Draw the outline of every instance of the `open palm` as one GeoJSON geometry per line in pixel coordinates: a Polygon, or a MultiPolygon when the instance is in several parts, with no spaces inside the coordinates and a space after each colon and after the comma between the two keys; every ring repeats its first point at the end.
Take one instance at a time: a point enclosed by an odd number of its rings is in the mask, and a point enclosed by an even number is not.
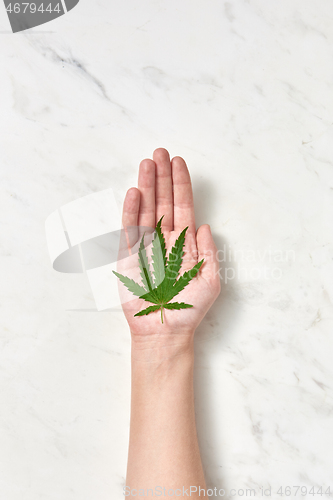
{"type": "Polygon", "coordinates": [[[146,243],[152,240],[154,227],[163,215],[162,230],[165,240],[167,257],[182,230],[188,227],[185,238],[184,253],[180,275],[194,267],[200,260],[205,259],[197,275],[172,301],[183,302],[194,306],[190,308],[178,310],[163,309],[163,324],[159,310],[143,316],[133,316],[139,311],[145,309],[152,304],[133,295],[123,284],[119,282],[119,289],[123,310],[129,325],[133,340],[142,340],[149,343],[150,338],[180,333],[191,336],[221,291],[218,271],[217,250],[208,224],[202,225],[196,232],[192,189],[190,177],[185,161],[180,157],[174,157],[171,162],[168,151],[160,147],[153,152],[153,160],[146,159],[141,162],[139,169],[138,188],[131,188],[127,191],[123,207],[122,223],[126,234],[126,250],[123,246],[123,256],[131,254],[125,258],[119,258],[116,271],[142,285],[140,270],[138,263],[138,252],[143,230],[145,230],[145,243],[148,260],[151,264],[152,256],[152,245],[146,243]],[[146,231],[150,228],[150,236],[146,231]]]}

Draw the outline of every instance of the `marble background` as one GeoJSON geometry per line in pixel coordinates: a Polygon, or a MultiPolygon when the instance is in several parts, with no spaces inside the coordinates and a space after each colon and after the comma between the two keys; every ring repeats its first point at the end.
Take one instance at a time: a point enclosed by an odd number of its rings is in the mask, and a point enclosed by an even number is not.
{"type": "Polygon", "coordinates": [[[333,278],[332,218],[333,214],[333,4],[328,0],[304,0],[156,1],[81,0],[77,7],[63,17],[28,31],[12,35],[4,8],[0,8],[1,198],[0,279],[0,489],[3,500],[103,500],[121,498],[126,472],[130,400],[130,340],[126,321],[119,309],[98,312],[85,274],[64,274],[53,271],[46,244],[45,221],[49,214],[71,201],[112,187],[120,210],[126,190],[137,183],[138,164],[158,147],[166,147],[172,156],[182,155],[190,167],[195,195],[197,224],[210,223],[221,255],[222,294],[196,333],[195,387],[198,434],[208,486],[226,489],[269,488],[275,500],[280,486],[333,487],[333,391],[333,278]]]}

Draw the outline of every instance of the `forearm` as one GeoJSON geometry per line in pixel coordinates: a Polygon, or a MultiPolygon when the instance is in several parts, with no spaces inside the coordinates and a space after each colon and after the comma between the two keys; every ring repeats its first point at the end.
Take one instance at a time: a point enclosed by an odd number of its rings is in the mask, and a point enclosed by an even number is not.
{"type": "MultiPolygon", "coordinates": [[[[194,361],[193,340],[185,347],[172,347],[157,348],[153,355],[147,357],[147,349],[138,351],[132,344],[132,383],[130,437],[127,476],[126,485],[131,489],[153,489],[157,486],[165,487],[166,490],[194,486],[205,488],[205,482],[197,439],[195,419],[193,385],[193,371],[194,361]]],[[[192,499],[199,498],[192,494],[192,499]]]]}

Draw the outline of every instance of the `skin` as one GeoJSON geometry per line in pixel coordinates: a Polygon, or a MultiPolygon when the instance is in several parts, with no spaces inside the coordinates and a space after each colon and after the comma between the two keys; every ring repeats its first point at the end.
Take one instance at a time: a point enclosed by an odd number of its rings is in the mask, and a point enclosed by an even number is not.
{"type": "MultiPolygon", "coordinates": [[[[186,163],[179,155],[170,160],[168,151],[160,147],[153,152],[153,159],[145,159],[139,165],[138,188],[129,188],[124,201],[122,221],[126,234],[126,241],[123,245],[123,256],[130,255],[119,260],[117,271],[141,283],[137,253],[141,235],[137,226],[147,226],[154,228],[163,214],[162,229],[166,241],[167,255],[182,230],[187,226],[183,262],[180,274],[190,269],[201,259],[205,259],[197,275],[172,301],[191,303],[193,308],[178,310],[163,310],[163,325],[160,312],[153,312],[146,316],[134,317],[135,313],[152,304],[135,297],[119,282],[119,289],[123,310],[131,332],[131,362],[132,376],[131,413],[126,496],[131,499],[139,495],[139,491],[158,487],[177,490],[183,497],[183,488],[191,493],[191,499],[199,499],[199,487],[206,488],[197,438],[194,407],[193,380],[194,355],[193,338],[196,329],[220,293],[220,281],[218,270],[217,250],[208,224],[204,224],[196,230],[191,179],[186,163]]],[[[150,262],[149,245],[146,250],[150,262]]]]}

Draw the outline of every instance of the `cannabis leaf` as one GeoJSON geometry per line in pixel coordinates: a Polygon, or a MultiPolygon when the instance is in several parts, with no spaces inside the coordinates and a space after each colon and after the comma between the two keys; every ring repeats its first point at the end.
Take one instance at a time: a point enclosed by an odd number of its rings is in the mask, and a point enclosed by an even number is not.
{"type": "Polygon", "coordinates": [[[138,252],[140,273],[142,281],[142,286],[133,280],[114,271],[113,272],[128,289],[129,291],[143,299],[154,304],[138,312],[133,316],[143,316],[155,311],[161,310],[161,321],[163,324],[163,308],[168,309],[176,309],[178,310],[193,307],[193,305],[182,302],[171,302],[169,301],[187,286],[190,281],[195,277],[204,261],[204,258],[191,269],[178,278],[184,254],[183,248],[185,243],[185,236],[188,226],[181,232],[170,252],[167,260],[166,253],[165,239],[161,229],[161,223],[164,216],[162,216],[156,225],[154,237],[152,244],[152,259],[153,275],[152,277],[144,244],[144,235],[143,233],[138,252]]]}

